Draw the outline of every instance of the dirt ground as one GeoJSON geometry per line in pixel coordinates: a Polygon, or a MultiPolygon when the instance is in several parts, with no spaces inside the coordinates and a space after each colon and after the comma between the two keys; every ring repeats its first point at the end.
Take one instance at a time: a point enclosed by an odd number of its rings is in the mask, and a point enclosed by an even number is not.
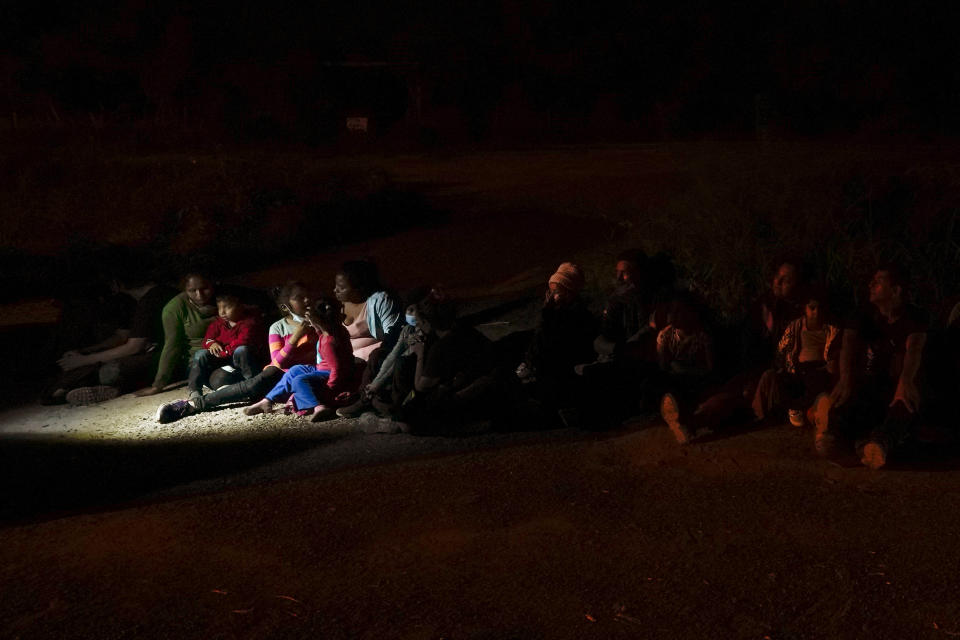
{"type": "MultiPolygon", "coordinates": [[[[936,638],[960,633],[956,499],[960,488],[957,460],[944,458],[878,472],[814,459],[808,432],[785,426],[737,434],[680,448],[661,425],[651,422],[601,436],[563,431],[499,442],[487,436],[463,439],[457,452],[410,444],[406,458],[163,500],[150,499],[125,507],[0,528],[0,636],[13,638],[704,638],[936,638]]],[[[281,457],[281,425],[259,417],[243,432],[271,455],[281,457]]],[[[221,452],[210,446],[178,449],[183,466],[222,465],[221,452]]],[[[357,435],[359,447],[376,448],[406,436],[357,435]]],[[[321,434],[301,434],[316,449],[324,446],[321,434]]],[[[84,475],[62,478],[64,483],[86,483],[84,475]]],[[[124,483],[121,464],[109,481],[124,483]]]]}
{"type": "MultiPolygon", "coordinates": [[[[312,425],[284,416],[246,418],[235,406],[165,426],[152,421],[157,404],[183,395],[176,389],[146,400],[125,396],[104,405],[78,408],[12,407],[0,416],[0,638],[771,638],[947,638],[960,636],[959,456],[953,451],[925,452],[875,473],[853,460],[825,461],[813,456],[810,432],[784,425],[714,436],[680,448],[657,420],[633,422],[606,434],[569,430],[438,438],[362,434],[353,420],[312,425]]],[[[443,227],[413,230],[241,277],[241,282],[263,287],[293,274],[324,283],[341,260],[363,254],[376,256],[398,288],[439,279],[481,310],[495,291],[503,296],[536,289],[557,262],[617,241],[616,228],[587,224],[577,215],[519,217],[505,206],[492,215],[472,208],[443,227]]],[[[557,181],[543,181],[531,192],[515,165],[502,169],[520,191],[547,197],[557,181]]],[[[487,328],[492,333],[526,327],[520,317],[487,328]]],[[[630,166],[614,178],[626,185],[630,166]]],[[[453,192],[445,206],[457,209],[453,192]]]]}

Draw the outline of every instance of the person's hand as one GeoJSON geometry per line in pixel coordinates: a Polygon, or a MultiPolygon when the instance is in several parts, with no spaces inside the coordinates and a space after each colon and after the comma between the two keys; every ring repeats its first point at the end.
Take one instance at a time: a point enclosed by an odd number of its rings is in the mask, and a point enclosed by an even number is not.
{"type": "Polygon", "coordinates": [[[841,376],[835,385],[830,395],[831,406],[836,407],[841,406],[847,402],[851,396],[852,392],[852,385],[848,376],[841,376]]]}
{"type": "Polygon", "coordinates": [[[62,358],[67,358],[82,355],[79,350],[69,350],[65,352],[64,352],[62,356],[62,358]]]}
{"type": "MultiPolygon", "coordinates": [[[[773,334],[774,324],[774,316],[772,311],[764,304],[762,307],[762,317],[764,325],[769,333],[773,334]]],[[[779,336],[775,336],[776,339],[779,339],[779,336]]]]}
{"type": "Polygon", "coordinates": [[[419,342],[411,346],[411,350],[414,354],[418,356],[418,358],[423,357],[424,351],[424,346],[425,346],[423,342],[419,342]]]}
{"type": "Polygon", "coordinates": [[[142,397],[155,395],[162,392],[162,388],[156,387],[151,386],[138,391],[133,394],[137,397],[142,397]]]}
{"type": "Polygon", "coordinates": [[[915,413],[919,407],[921,400],[919,390],[914,382],[906,382],[901,379],[893,399],[889,406],[894,407],[898,402],[903,404],[906,409],[911,413],[915,413]]]}
{"type": "Polygon", "coordinates": [[[219,357],[223,354],[224,348],[219,342],[214,341],[209,345],[208,350],[214,357],[219,357]]]}
{"type": "Polygon", "coordinates": [[[91,363],[87,356],[82,355],[77,352],[67,352],[57,363],[63,371],[68,371],[91,363]]]}

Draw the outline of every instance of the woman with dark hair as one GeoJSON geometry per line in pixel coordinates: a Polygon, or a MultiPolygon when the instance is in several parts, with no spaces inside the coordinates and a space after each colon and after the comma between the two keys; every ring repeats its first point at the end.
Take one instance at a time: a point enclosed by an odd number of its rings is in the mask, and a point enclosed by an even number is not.
{"type": "Polygon", "coordinates": [[[158,368],[152,385],[137,392],[136,396],[146,396],[158,394],[174,379],[185,375],[194,354],[203,349],[203,343],[208,325],[217,317],[217,307],[214,301],[214,286],[211,279],[200,273],[189,273],[183,278],[182,285],[183,291],[168,302],[163,308],[161,315],[164,339],[160,354],[158,368]]]}
{"type": "Polygon", "coordinates": [[[379,275],[375,264],[369,260],[345,261],[335,276],[334,296],[343,306],[345,316],[344,323],[350,338],[354,356],[365,361],[369,360],[374,351],[384,343],[387,349],[391,348],[403,324],[403,308],[393,295],[384,290],[380,282],[379,275]]]}
{"type": "Polygon", "coordinates": [[[318,336],[316,330],[308,321],[306,317],[310,309],[310,298],[306,285],[299,281],[290,281],[274,291],[275,300],[284,317],[271,325],[268,331],[268,346],[270,354],[270,362],[257,376],[224,387],[198,398],[167,403],[158,408],[156,418],[158,422],[168,423],[193,414],[210,410],[225,404],[250,401],[262,397],[279,382],[285,372],[295,365],[311,364],[315,361],[318,336]]]}

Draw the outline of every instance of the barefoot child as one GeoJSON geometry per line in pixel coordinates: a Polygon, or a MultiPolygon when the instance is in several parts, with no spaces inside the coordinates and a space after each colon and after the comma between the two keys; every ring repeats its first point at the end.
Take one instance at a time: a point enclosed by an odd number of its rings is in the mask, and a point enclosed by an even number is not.
{"type": "Polygon", "coordinates": [[[359,377],[348,332],[343,323],[343,310],[339,304],[320,300],[306,316],[306,320],[316,328],[319,334],[316,365],[295,365],[288,370],[274,388],[260,401],[243,409],[246,416],[273,412],[275,403],[292,400],[292,408],[298,415],[321,419],[331,416],[335,407],[344,404],[351,399],[359,382],[359,377]]]}

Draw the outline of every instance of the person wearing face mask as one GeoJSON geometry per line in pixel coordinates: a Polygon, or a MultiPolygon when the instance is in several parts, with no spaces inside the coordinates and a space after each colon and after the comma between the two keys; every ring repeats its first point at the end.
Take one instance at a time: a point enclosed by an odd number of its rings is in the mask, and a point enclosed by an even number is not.
{"type": "Polygon", "coordinates": [[[201,273],[188,273],[183,280],[183,291],[168,302],[163,308],[161,315],[164,337],[157,372],[151,386],[136,392],[136,396],[146,396],[158,394],[173,380],[185,375],[193,355],[204,348],[203,343],[207,327],[217,316],[217,307],[214,301],[214,287],[211,279],[201,273]]]}
{"type": "Polygon", "coordinates": [[[308,319],[311,301],[307,286],[299,281],[289,281],[284,286],[274,290],[274,297],[283,317],[272,324],[268,331],[268,346],[270,354],[270,363],[255,376],[221,388],[198,398],[179,400],[161,405],[156,416],[158,422],[169,423],[191,415],[227,404],[252,401],[261,398],[279,382],[285,372],[295,365],[309,365],[315,361],[318,335],[316,330],[308,319]]]}
{"type": "Polygon", "coordinates": [[[354,418],[374,409],[374,402],[379,398],[389,404],[388,412],[397,410],[413,387],[413,373],[416,362],[416,355],[413,350],[416,345],[424,341],[425,337],[418,325],[417,312],[418,304],[429,295],[439,295],[440,288],[418,287],[409,292],[404,298],[408,301],[404,317],[405,323],[393,347],[382,361],[376,374],[372,374],[373,367],[367,367],[364,371],[364,380],[361,386],[361,398],[353,404],[337,410],[337,415],[346,418],[354,418]]]}

